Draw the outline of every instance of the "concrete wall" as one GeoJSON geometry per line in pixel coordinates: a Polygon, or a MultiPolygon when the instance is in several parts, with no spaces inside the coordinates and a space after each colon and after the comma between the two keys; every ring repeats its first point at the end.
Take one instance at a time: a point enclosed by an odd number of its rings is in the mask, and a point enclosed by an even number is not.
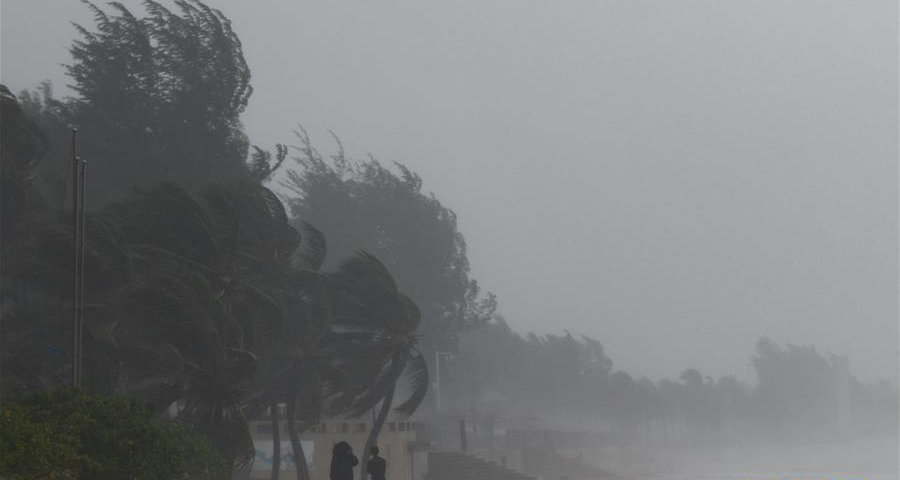
{"type": "MultiPolygon", "coordinates": [[[[360,464],[355,470],[357,479],[359,468],[364,468],[367,455],[361,454],[364,444],[371,427],[371,422],[362,421],[358,420],[329,420],[309,429],[300,436],[307,460],[310,464],[310,472],[312,480],[328,480],[332,446],[341,441],[345,441],[351,445],[354,453],[360,460],[360,464]]],[[[377,444],[381,451],[381,456],[387,461],[387,478],[391,480],[412,480],[413,456],[409,447],[416,439],[415,422],[411,420],[388,419],[380,435],[377,444]]],[[[250,428],[257,451],[250,479],[271,479],[271,464],[272,448],[271,421],[250,421],[250,428]]],[[[280,430],[281,436],[281,480],[291,480],[296,477],[290,442],[287,433],[286,422],[281,420],[280,430]]]]}

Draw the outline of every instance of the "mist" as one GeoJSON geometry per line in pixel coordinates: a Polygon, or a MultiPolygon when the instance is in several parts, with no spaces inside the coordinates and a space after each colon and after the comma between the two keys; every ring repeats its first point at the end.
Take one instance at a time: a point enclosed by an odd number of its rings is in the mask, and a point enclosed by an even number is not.
{"type": "MultiPolygon", "coordinates": [[[[66,234],[56,218],[71,212],[70,125],[78,125],[81,156],[88,160],[86,245],[117,245],[85,260],[87,343],[192,350],[199,335],[183,345],[169,337],[188,310],[162,310],[175,278],[196,293],[223,283],[212,314],[224,347],[254,354],[254,383],[288,362],[260,338],[325,347],[333,363],[361,378],[382,379],[405,370],[376,393],[309,382],[308,370],[295,373],[298,405],[325,405],[316,419],[355,418],[364,411],[399,407],[425,425],[416,438],[439,451],[457,449],[544,478],[643,478],[655,475],[788,477],[792,475],[897,478],[898,299],[898,11],[896,2],[494,2],[482,5],[212,1],[186,4],[217,9],[233,33],[148,34],[147,50],[112,45],[145,45],[115,30],[102,30],[103,18],[81,2],[5,0],[0,11],[0,77],[23,114],[6,120],[4,168],[10,174],[4,216],[4,299],[2,395],[17,401],[50,385],[67,385],[69,286],[24,272],[71,278],[66,234]],[[389,316],[416,346],[404,364],[347,357],[347,332],[381,324],[389,316]],[[284,267],[316,272],[325,282],[274,284],[284,267]],[[388,278],[395,292],[389,301],[368,292],[362,286],[388,278]],[[34,321],[41,301],[61,312],[53,327],[34,321]],[[276,318],[301,318],[313,325],[272,334],[276,318]],[[229,264],[220,240],[234,234],[235,271],[215,270],[229,264]],[[177,251],[190,265],[144,252],[144,239],[157,251],[177,251]],[[192,37],[220,39],[227,47],[187,48],[192,37]],[[49,360],[33,353],[47,343],[64,353],[49,360]],[[181,276],[199,270],[208,278],[195,285],[181,276]],[[601,469],[583,473],[557,456],[601,469]],[[108,36],[86,38],[71,23],[108,36]],[[264,236],[262,216],[280,227],[264,236]],[[268,258],[265,268],[246,264],[246,258],[268,258]],[[341,318],[372,316],[364,327],[341,318]],[[234,278],[253,278],[243,291],[234,278]],[[204,217],[203,229],[188,226],[204,217]]],[[[136,367],[104,349],[122,371],[84,374],[94,394],[123,393],[177,412],[188,398],[134,390],[176,360],[136,367]]],[[[233,408],[254,419],[291,403],[275,394],[269,406],[238,400],[233,408]]],[[[210,432],[205,433],[236,475],[246,466],[210,432]]],[[[137,18],[152,18],[142,1],[121,2],[137,18]]],[[[358,446],[366,456],[379,431],[358,446]]],[[[121,11],[98,4],[112,19],[121,11]]]]}

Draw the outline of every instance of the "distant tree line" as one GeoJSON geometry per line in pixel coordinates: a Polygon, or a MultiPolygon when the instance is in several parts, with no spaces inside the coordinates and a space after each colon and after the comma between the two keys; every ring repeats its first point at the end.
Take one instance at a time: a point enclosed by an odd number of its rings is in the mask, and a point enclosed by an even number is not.
{"type": "Polygon", "coordinates": [[[898,397],[897,388],[884,380],[865,384],[851,374],[847,358],[819,351],[814,346],[780,345],[767,338],[759,339],[751,363],[756,373],[756,384],[747,384],[730,375],[714,379],[693,368],[684,370],[677,380],[666,379],[656,382],[615,369],[599,341],[566,333],[562,335],[520,335],[511,330],[501,316],[482,328],[463,335],[458,353],[441,374],[445,402],[463,411],[476,407],[512,416],[541,412],[557,424],[580,430],[607,430],[618,442],[706,442],[770,440],[774,437],[793,441],[820,440],[840,433],[841,437],[896,432],[898,397]]]}

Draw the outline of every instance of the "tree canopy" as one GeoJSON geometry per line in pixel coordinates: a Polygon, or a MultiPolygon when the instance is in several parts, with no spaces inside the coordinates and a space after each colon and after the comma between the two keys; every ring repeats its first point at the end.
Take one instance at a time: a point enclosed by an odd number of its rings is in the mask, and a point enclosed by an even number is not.
{"type": "Polygon", "coordinates": [[[305,132],[299,131],[299,156],[295,157],[299,170],[289,172],[285,185],[295,193],[289,204],[295,222],[306,221],[322,231],[328,240],[329,252],[325,265],[329,267],[358,250],[364,250],[376,256],[390,269],[398,284],[420,308],[423,319],[421,329],[427,351],[456,348],[456,335],[466,327],[482,324],[491,318],[496,308],[496,300],[492,294],[482,295],[478,282],[470,278],[465,239],[458,229],[456,214],[440,202],[435,195],[423,191],[421,178],[406,166],[396,163],[394,171],[373,158],[362,161],[347,158],[341,146],[336,154],[326,158],[314,148],[305,132]]]}
{"type": "Polygon", "coordinates": [[[50,135],[53,159],[45,166],[63,178],[70,153],[68,126],[78,127],[82,136],[81,156],[89,161],[90,187],[87,198],[92,202],[125,196],[136,185],[148,185],[160,181],[175,181],[187,186],[202,185],[206,181],[248,176],[249,141],[239,120],[252,92],[250,71],[244,58],[241,43],[227,18],[219,11],[195,0],[178,0],[174,11],[153,0],[143,0],[144,15],[135,14],[118,2],[111,3],[109,12],[88,1],[84,2],[94,15],[94,27],[74,25],[82,37],[70,47],[73,61],[65,66],[76,96],[61,100],[54,99],[50,85],[23,95],[23,104],[50,135]]]}

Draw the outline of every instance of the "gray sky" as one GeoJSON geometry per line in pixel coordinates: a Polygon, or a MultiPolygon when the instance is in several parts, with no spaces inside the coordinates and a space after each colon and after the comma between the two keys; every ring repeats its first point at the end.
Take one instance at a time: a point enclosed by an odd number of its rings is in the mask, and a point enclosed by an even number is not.
{"type": "MultiPolygon", "coordinates": [[[[255,91],[244,120],[255,144],[291,141],[292,125],[303,123],[323,152],[332,148],[326,129],[338,132],[350,154],[404,162],[423,176],[427,188],[458,213],[475,277],[499,296],[503,313],[517,330],[581,332],[602,339],[617,368],[656,379],[693,366],[714,375],[733,373],[752,380],[748,361],[758,336],[768,335],[778,342],[809,343],[850,356],[852,369],[863,378],[898,377],[898,5],[891,0],[613,1],[365,2],[209,0],[229,16],[243,41],[255,91]]],[[[2,81],[16,91],[48,78],[63,87],[61,67],[74,32],[68,20],[91,23],[85,7],[74,0],[2,0],[2,81]]]]}

